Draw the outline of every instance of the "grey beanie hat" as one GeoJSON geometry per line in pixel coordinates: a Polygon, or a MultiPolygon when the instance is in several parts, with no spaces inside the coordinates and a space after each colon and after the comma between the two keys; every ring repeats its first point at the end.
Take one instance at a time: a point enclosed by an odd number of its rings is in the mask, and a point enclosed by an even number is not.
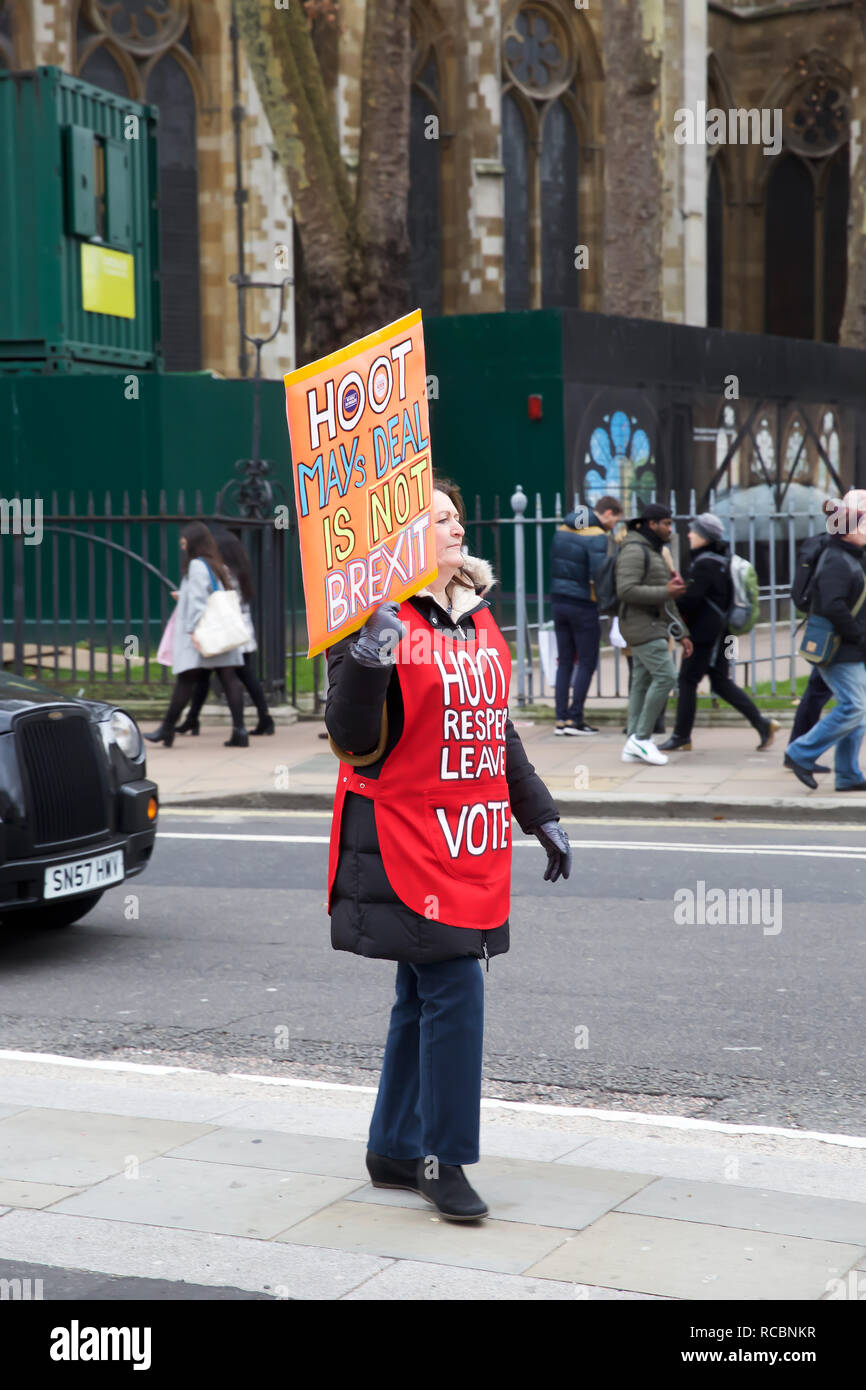
{"type": "Polygon", "coordinates": [[[722,521],[715,515],[709,512],[705,512],[695,517],[691,523],[691,529],[695,530],[705,539],[709,541],[724,541],[724,527],[722,521]]]}

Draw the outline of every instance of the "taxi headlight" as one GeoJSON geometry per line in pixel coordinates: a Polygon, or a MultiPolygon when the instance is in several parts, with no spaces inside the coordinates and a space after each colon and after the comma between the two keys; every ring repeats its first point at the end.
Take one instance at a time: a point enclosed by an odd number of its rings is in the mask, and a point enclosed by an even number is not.
{"type": "Polygon", "coordinates": [[[131,760],[135,760],[140,757],[143,746],[141,734],[136,723],[130,716],[119,710],[113,710],[108,725],[111,740],[116,743],[125,756],[131,760]]]}

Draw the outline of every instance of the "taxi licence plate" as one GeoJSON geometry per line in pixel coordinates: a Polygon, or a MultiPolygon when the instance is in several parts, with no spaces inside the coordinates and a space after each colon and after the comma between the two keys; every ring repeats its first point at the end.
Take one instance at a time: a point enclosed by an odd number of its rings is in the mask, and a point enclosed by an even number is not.
{"type": "Polygon", "coordinates": [[[45,870],[43,899],[52,899],[100,889],[124,879],[124,858],[122,848],[105,854],[64,864],[51,866],[45,870]]]}

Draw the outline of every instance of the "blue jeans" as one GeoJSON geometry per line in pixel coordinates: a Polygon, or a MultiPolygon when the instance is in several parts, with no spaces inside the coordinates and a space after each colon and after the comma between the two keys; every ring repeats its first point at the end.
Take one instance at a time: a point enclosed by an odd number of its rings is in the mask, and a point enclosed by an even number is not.
{"type": "Polygon", "coordinates": [[[368,1148],[374,1153],[397,1159],[436,1156],[443,1165],[460,1165],[478,1163],[479,1151],[484,989],[480,960],[467,956],[429,964],[398,963],[396,989],[377,1098],[369,1132],[368,1148]]]}
{"type": "Polygon", "coordinates": [[[555,687],[555,705],[557,722],[571,721],[580,725],[584,719],[584,703],[598,662],[600,641],[600,624],[597,604],[575,600],[566,602],[553,599],[552,610],[557,647],[558,662],[555,687]],[[576,656],[577,662],[570,708],[568,705],[569,688],[576,656]]]}
{"type": "Polygon", "coordinates": [[[797,765],[811,770],[817,758],[835,743],[834,769],[836,790],[844,789],[865,780],[859,764],[859,751],[866,729],[866,665],[862,662],[837,662],[821,667],[821,675],[837,700],[836,706],[801,737],[788,744],[787,753],[797,765]]]}

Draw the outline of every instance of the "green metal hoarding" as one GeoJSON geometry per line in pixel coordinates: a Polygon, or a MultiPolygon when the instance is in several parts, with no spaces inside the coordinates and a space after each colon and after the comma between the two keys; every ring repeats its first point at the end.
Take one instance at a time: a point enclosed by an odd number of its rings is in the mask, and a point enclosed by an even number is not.
{"type": "Polygon", "coordinates": [[[0,72],[0,242],[5,247],[0,263],[0,373],[101,371],[125,366],[145,370],[159,368],[159,320],[156,109],[111,94],[50,66],[27,72],[0,72]]]}

